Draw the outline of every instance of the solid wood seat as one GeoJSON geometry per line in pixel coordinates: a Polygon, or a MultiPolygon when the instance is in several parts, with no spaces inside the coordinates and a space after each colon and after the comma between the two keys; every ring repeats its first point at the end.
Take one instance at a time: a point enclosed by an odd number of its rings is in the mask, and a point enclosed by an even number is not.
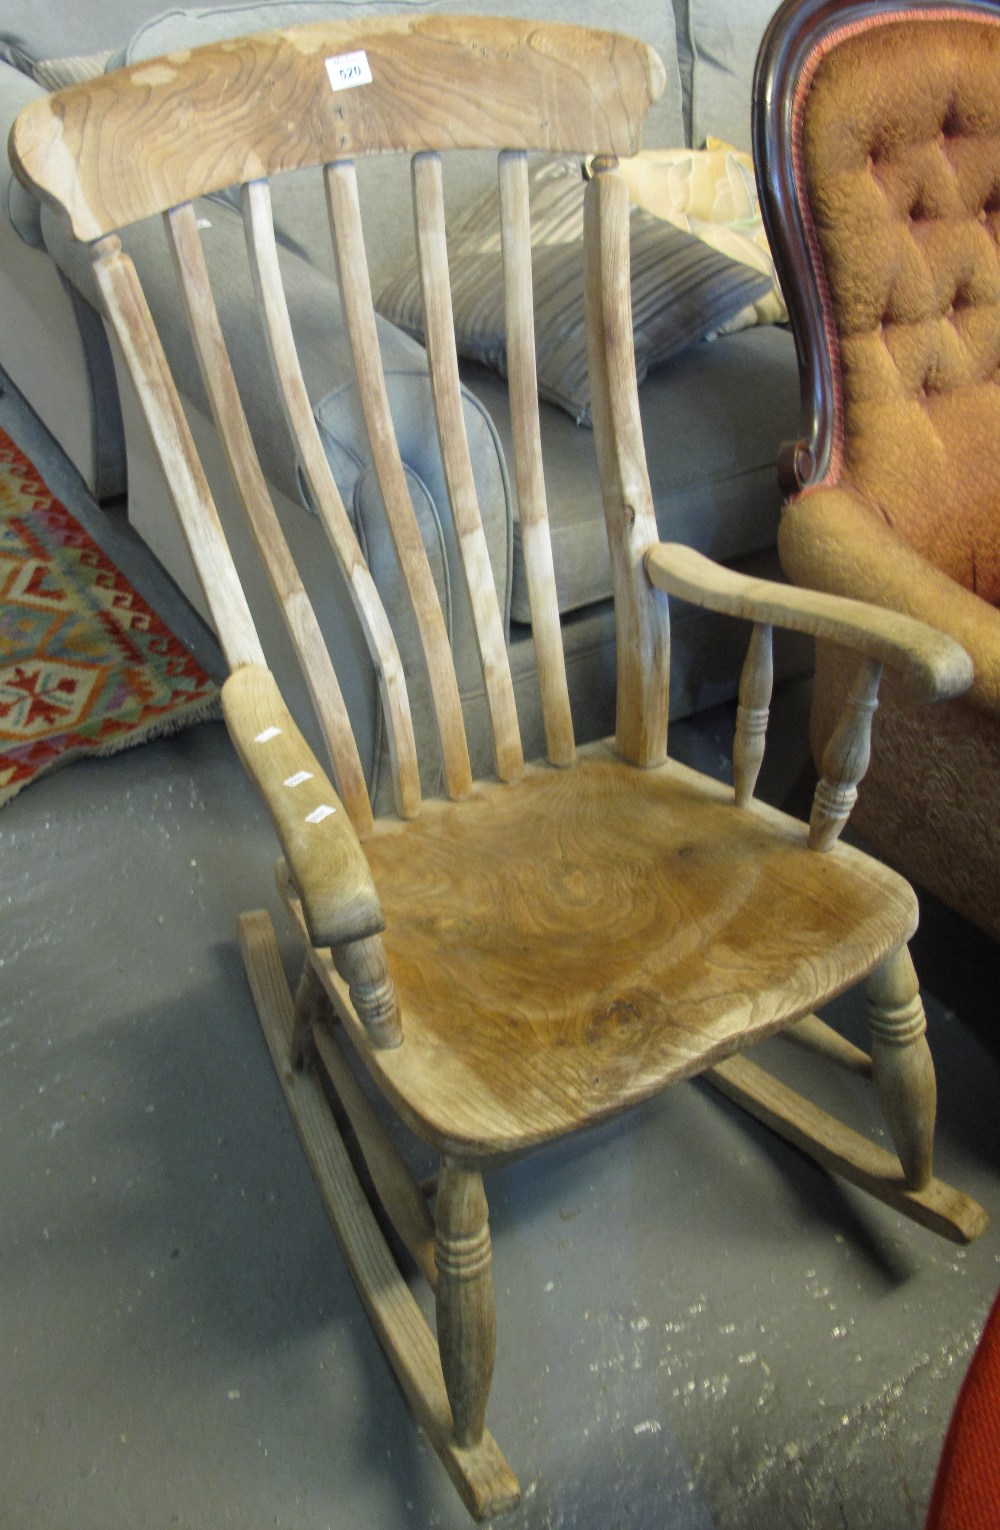
{"type": "Polygon", "coordinates": [[[95,281],[141,405],[230,668],[222,703],[233,744],[269,809],[283,853],[278,882],[305,952],[294,1000],[269,916],[252,910],[239,921],[245,966],[274,1065],[351,1273],[397,1376],[471,1512],[484,1518],[517,1502],[518,1483],[484,1424],[496,1345],[485,1171],[500,1159],[601,1120],[685,1077],[703,1076],[818,1161],[943,1235],[967,1242],[985,1226],[983,1209],[933,1176],[934,1075],[908,942],[917,918],[913,892],[896,876],[837,841],[867,764],[871,722],[883,665],[895,671],[898,697],[922,704],[960,693],[971,665],[961,647],[914,620],[736,575],[658,537],[639,419],[630,297],[628,194],[616,158],[638,150],[644,116],[665,85],[659,59],[634,39],[574,27],[421,14],[269,32],[112,73],[27,108],[10,144],[16,172],[90,244],[95,281]],[[579,749],[568,695],[537,411],[528,152],[586,155],[591,172],[584,196],[586,346],[595,438],[616,598],[617,708],[615,740],[579,749]],[[464,425],[445,234],[444,151],[495,149],[518,503],[548,763],[525,765],[512,679],[464,425]],[[310,497],[362,629],[381,705],[397,817],[376,821],[338,677],[267,489],[215,305],[193,199],[239,182],[250,271],[276,393],[310,497]],[[487,703],[496,779],[476,784],[449,632],[407,485],[379,353],[354,158],[409,151],[431,400],[459,567],[454,596],[466,600],[487,703]],[[336,485],[299,364],[271,218],[268,176],[310,168],[322,175],[357,395],[408,609],[388,610],[336,485]],[[161,213],[192,342],[238,497],[307,682],[332,774],[307,746],[275,682],[145,296],[116,231],[161,213]],[[753,801],[768,720],[774,625],[809,632],[853,654],[854,680],[827,749],[808,827],[753,801]],[[751,623],[733,748],[733,788],[668,760],[669,600],[675,596],[751,623]],[[738,1053],[790,1027],[830,1062],[872,1079],[895,1152],[854,1133],[738,1053]],[[432,1205],[358,1074],[364,1067],[406,1125],[440,1153],[432,1205]],[[812,1011],[855,982],[865,985],[872,1055],[833,1033],[812,1011]],[[431,1333],[382,1229],[387,1218],[435,1292],[436,1334],[431,1333]],[[428,716],[416,728],[396,628],[405,619],[417,634],[428,716]],[[436,750],[448,801],[423,801],[417,738],[436,750]],[[340,1129],[345,1114],[363,1175],[340,1129]]]}
{"type": "Polygon", "coordinates": [[[480,785],[461,807],[435,802],[412,822],[380,821],[365,846],[386,914],[386,949],[401,1007],[406,1045],[374,1054],[370,1063],[416,1131],[440,1147],[474,1146],[482,1153],[519,1151],[612,1114],[787,1025],[868,975],[873,951],[887,956],[913,933],[917,900],[902,878],[845,845],[828,857],[811,853],[802,823],[760,804],[736,814],[731,789],[675,762],[640,773],[600,745],[585,749],[573,771],[534,766],[516,786],[480,785]]]}

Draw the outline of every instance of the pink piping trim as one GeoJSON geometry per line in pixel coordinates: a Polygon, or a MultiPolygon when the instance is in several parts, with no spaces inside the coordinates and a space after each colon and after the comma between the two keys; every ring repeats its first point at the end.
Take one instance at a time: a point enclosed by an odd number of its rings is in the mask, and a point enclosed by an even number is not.
{"type": "Polygon", "coordinates": [[[834,425],[829,467],[823,480],[810,486],[809,490],[838,484],[843,462],[843,389],[839,345],[826,278],[814,225],[804,189],[802,138],[802,119],[804,103],[819,65],[828,52],[852,37],[877,28],[899,22],[932,21],[971,21],[985,25],[1000,25],[1000,20],[986,16],[981,12],[950,8],[935,8],[915,12],[911,9],[888,12],[847,24],[827,34],[808,55],[797,84],[792,109],[792,159],[793,179],[797,197],[802,212],[807,248],[819,296],[823,331],[831,362],[833,389],[834,425]]]}

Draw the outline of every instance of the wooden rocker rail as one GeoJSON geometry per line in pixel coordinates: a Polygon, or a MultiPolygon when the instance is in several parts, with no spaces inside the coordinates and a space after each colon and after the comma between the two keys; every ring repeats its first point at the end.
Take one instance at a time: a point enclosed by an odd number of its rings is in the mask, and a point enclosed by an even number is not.
{"type": "Polygon", "coordinates": [[[896,1155],[853,1130],[745,1057],[737,1054],[700,1075],[706,1082],[832,1173],[861,1188],[924,1227],[958,1244],[971,1243],[984,1231],[989,1219],[985,1209],[966,1195],[934,1177],[922,1190],[910,1189],[904,1181],[896,1155]]]}

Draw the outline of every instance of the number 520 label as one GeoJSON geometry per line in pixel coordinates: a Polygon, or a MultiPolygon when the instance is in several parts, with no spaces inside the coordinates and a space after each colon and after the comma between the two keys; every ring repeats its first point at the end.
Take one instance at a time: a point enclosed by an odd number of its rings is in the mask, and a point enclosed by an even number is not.
{"type": "Polygon", "coordinates": [[[353,88],[372,82],[371,70],[364,49],[327,59],[326,67],[333,91],[338,91],[353,88]]]}

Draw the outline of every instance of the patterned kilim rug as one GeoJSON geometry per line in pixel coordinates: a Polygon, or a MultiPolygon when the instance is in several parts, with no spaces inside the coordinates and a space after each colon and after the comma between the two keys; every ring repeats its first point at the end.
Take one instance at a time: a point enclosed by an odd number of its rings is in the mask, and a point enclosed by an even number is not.
{"type": "Polygon", "coordinates": [[[108,755],[218,714],[218,692],[210,679],[67,510],[53,497],[34,468],[4,432],[0,430],[0,806],[38,776],[83,755],[108,755]]]}

